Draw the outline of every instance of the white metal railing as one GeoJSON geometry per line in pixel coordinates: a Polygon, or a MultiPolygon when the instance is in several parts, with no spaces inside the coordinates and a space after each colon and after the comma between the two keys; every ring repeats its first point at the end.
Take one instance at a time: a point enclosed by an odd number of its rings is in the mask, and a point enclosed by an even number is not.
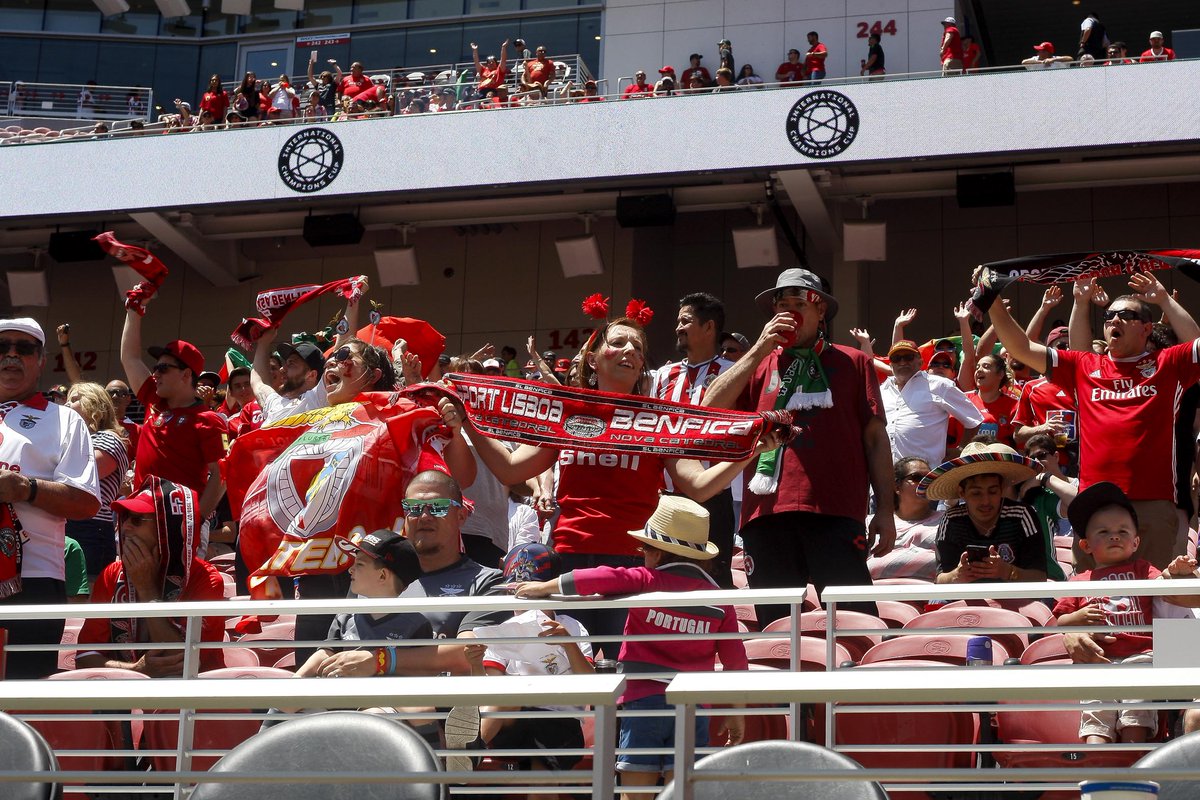
{"type": "MultiPolygon", "coordinates": [[[[1065,749],[1075,753],[1146,749],[1156,745],[1006,744],[982,742],[908,745],[882,742],[839,745],[836,729],[838,715],[888,712],[906,714],[944,711],[951,702],[955,711],[979,715],[996,711],[995,702],[1027,700],[1016,711],[1079,710],[1078,699],[1102,700],[1095,708],[1116,708],[1134,684],[1143,702],[1132,706],[1156,709],[1198,708],[1200,704],[1184,701],[1199,695],[1194,671],[1136,666],[1024,666],[984,668],[892,669],[843,668],[834,661],[838,638],[878,633],[886,637],[929,634],[1054,633],[1057,628],[968,628],[851,630],[837,627],[837,608],[851,601],[998,600],[1099,594],[1141,596],[1200,593],[1200,580],[1118,582],[830,587],[824,591],[826,630],[826,673],[799,672],[801,590],[751,590],[529,601],[503,596],[390,600],[333,600],[0,607],[0,618],[189,617],[186,639],[178,644],[139,645],[139,649],[183,649],[185,676],[196,676],[201,649],[304,644],[290,641],[200,643],[197,620],[205,616],[414,611],[444,611],[448,605],[464,612],[540,608],[570,612],[572,608],[672,606],[703,604],[766,604],[791,606],[791,632],[740,634],[741,638],[789,638],[791,669],[736,675],[709,673],[656,676],[672,682],[667,700],[680,703],[675,724],[689,726],[697,697],[707,703],[762,704],[746,714],[772,716],[790,711],[792,739],[801,737],[801,703],[826,704],[826,744],[849,754],[949,752],[989,753],[1065,749]]],[[[63,769],[63,778],[99,785],[131,781],[182,786],[206,776],[190,768],[192,757],[220,754],[192,747],[194,725],[214,717],[195,713],[197,709],[291,707],[356,708],[425,698],[421,705],[452,705],[457,701],[498,705],[529,705],[494,677],[482,678],[259,679],[252,681],[192,681],[186,678],[128,682],[0,682],[0,709],[50,711],[116,709],[114,721],[135,718],[128,709],[179,709],[176,750],[148,752],[174,758],[177,769],[152,775],[121,773],[84,774],[63,769]]],[[[1061,789],[1084,777],[1099,777],[1095,768],[998,770],[976,768],[865,771],[846,779],[869,777],[914,790],[924,787],[939,791],[1061,789]]],[[[458,792],[485,792],[485,785],[513,787],[559,786],[564,794],[588,790],[584,784],[612,773],[598,767],[591,773],[542,774],[486,772],[458,792]]],[[[538,688],[541,704],[576,705],[580,698],[557,675],[538,688]]],[[[679,735],[674,750],[678,773],[687,784],[694,743],[679,735]]],[[[610,764],[611,719],[603,737],[596,735],[595,765],[610,764]]],[[[533,751],[486,751],[496,758],[531,756],[533,751]]],[[[595,644],[621,640],[620,636],[588,637],[595,644]]],[[[229,719],[263,719],[261,714],[230,714],[229,719]]],[[[1074,627],[1072,632],[1113,631],[1109,628],[1074,627]]],[[[696,635],[672,634],[654,638],[682,640],[696,635]]],[[[57,645],[53,649],[87,650],[91,646],[57,645]]],[[[386,642],[390,645],[419,646],[430,642],[386,642]]],[[[0,781],[15,780],[17,774],[0,772],[0,781]]],[[[516,716],[530,712],[499,712],[496,716],[516,716]]],[[[711,716],[734,712],[714,710],[700,713],[711,716]]],[[[1164,772],[1144,777],[1182,777],[1164,772]]],[[[98,720],[89,712],[78,719],[98,720]]],[[[177,719],[168,713],[154,719],[177,719]]]]}
{"type": "Polygon", "coordinates": [[[17,81],[4,84],[0,92],[0,101],[7,115],[15,117],[26,116],[111,120],[147,117],[153,107],[153,91],[149,87],[42,83],[17,81]]]}

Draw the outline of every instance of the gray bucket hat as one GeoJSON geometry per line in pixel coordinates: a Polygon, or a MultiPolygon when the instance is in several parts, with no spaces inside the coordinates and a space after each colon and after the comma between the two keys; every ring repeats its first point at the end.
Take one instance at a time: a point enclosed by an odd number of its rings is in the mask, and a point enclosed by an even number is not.
{"type": "Polygon", "coordinates": [[[821,279],[815,273],[803,268],[790,268],[781,273],[778,277],[775,286],[758,294],[755,299],[757,306],[768,316],[774,316],[774,295],[778,290],[788,288],[801,288],[816,292],[826,303],[827,307],[825,317],[826,322],[832,321],[838,309],[838,301],[824,289],[821,279]]]}

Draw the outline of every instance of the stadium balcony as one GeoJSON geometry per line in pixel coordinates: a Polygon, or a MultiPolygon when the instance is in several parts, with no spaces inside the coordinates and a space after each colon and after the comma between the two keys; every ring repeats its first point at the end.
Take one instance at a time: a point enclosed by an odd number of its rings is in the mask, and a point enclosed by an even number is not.
{"type": "MultiPolygon", "coordinates": [[[[1077,735],[1081,699],[1102,701],[1090,708],[1146,708],[1165,713],[1197,706],[1193,665],[1075,665],[1063,659],[1052,622],[1030,608],[1030,599],[1085,595],[1091,587],[1078,583],[943,585],[914,583],[872,587],[828,587],[823,595],[825,626],[803,625],[802,609],[817,603],[801,589],[745,590],[536,601],[500,596],[397,600],[283,601],[53,606],[6,606],[0,618],[78,617],[67,630],[88,617],[187,616],[190,622],[184,643],[141,647],[184,649],[184,677],[152,679],[118,670],[67,671],[48,681],[0,681],[0,709],[32,724],[51,745],[59,762],[50,775],[72,794],[118,790],[135,794],[252,781],[261,797],[279,796],[273,782],[450,784],[450,795],[550,792],[612,798],[613,783],[614,725],[628,713],[615,708],[628,676],[619,674],[541,676],[293,678],[285,668],[250,664],[198,674],[201,649],[274,657],[293,645],[294,615],[306,613],[529,609],[570,609],[603,605],[632,608],[717,604],[783,603],[792,615],[758,632],[751,613],[738,613],[744,624],[735,636],[746,642],[751,672],[659,674],[674,711],[633,713],[672,716],[683,731],[696,713],[708,717],[713,731],[724,714],[745,714],[748,742],[809,741],[846,755],[861,767],[842,771],[795,763],[732,775],[690,769],[694,758],[722,750],[697,747],[689,735],[678,738],[672,750],[677,763],[675,797],[688,796],[713,779],[795,784],[813,780],[877,781],[895,797],[962,797],[971,792],[1007,792],[1006,797],[1070,797],[1082,779],[1194,780],[1197,773],[1163,766],[1129,772],[1138,759],[1161,748],[1169,730],[1142,744],[1081,744],[1077,735]],[[304,718],[319,727],[312,710],[386,708],[385,717],[415,719],[423,714],[409,707],[438,707],[426,719],[459,705],[585,707],[580,711],[500,711],[484,716],[573,717],[583,720],[585,737],[584,761],[573,770],[532,772],[516,769],[517,760],[536,750],[472,750],[482,760],[472,772],[377,764],[337,773],[319,754],[290,760],[252,760],[260,744],[267,753],[274,738],[256,732],[260,722],[304,718]],[[935,615],[958,612],[938,629],[877,618],[872,629],[862,625],[864,614],[843,616],[837,605],[865,600],[940,605],[935,615]],[[993,638],[993,666],[965,666],[964,640],[981,634],[993,638]],[[199,644],[197,622],[204,615],[227,616],[230,641],[199,644]],[[262,615],[262,633],[240,635],[247,615],[262,615]],[[1026,610],[1010,617],[986,612],[1000,604],[1026,610]],[[883,639],[863,652],[853,648],[872,635],[883,639]],[[222,764],[217,760],[234,748],[240,755],[222,764]],[[125,756],[144,762],[136,771],[126,764],[125,756]],[[306,712],[266,711],[302,707],[306,712]]],[[[1135,596],[1200,591],[1179,581],[1106,581],[1094,591],[1135,596]]],[[[1193,639],[1198,620],[1190,616],[1126,629],[1155,632],[1156,651],[1193,639]]],[[[0,784],[40,779],[31,770],[0,763],[0,784]]],[[[478,641],[520,644],[544,639],[483,637],[478,641]]],[[[426,641],[389,640],[359,645],[422,646],[426,641]]],[[[617,637],[591,637],[594,646],[612,651],[617,637]]],[[[714,634],[672,633],[657,638],[682,640],[714,634]]],[[[65,636],[60,651],[85,649],[65,636]]],[[[434,745],[438,757],[460,752],[434,745]]]]}

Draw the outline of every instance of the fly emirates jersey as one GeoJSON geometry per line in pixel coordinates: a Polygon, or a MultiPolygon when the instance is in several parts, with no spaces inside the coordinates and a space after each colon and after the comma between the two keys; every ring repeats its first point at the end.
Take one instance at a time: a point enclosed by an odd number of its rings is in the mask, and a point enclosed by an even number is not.
{"type": "Polygon", "coordinates": [[[1184,389],[1200,380],[1200,354],[1195,341],[1122,360],[1087,352],[1050,349],[1047,379],[1074,397],[1078,411],[1080,451],[1080,490],[1098,481],[1110,481],[1124,488],[1130,500],[1175,500],[1175,450],[1174,425],[1184,389]]]}

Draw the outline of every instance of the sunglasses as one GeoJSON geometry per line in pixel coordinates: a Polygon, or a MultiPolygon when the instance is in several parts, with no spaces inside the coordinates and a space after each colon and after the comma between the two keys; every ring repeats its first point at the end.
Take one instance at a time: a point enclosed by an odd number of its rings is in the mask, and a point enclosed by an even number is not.
{"type": "Polygon", "coordinates": [[[949,361],[940,360],[930,362],[930,368],[953,369],[953,363],[949,361]]]}
{"type": "Polygon", "coordinates": [[[735,346],[727,346],[723,347],[721,352],[724,354],[740,354],[745,352],[741,347],[735,346]]]}
{"type": "Polygon", "coordinates": [[[40,350],[40,346],[35,342],[23,340],[16,340],[0,339],[0,355],[7,355],[10,351],[15,349],[17,355],[25,357],[34,355],[40,350]]]}
{"type": "MultiPolygon", "coordinates": [[[[1122,309],[1118,310],[1106,310],[1103,314],[1103,318],[1105,322],[1111,321],[1115,318],[1128,322],[1137,321],[1144,321],[1139,312],[1131,309],[1122,309]]],[[[0,341],[0,346],[4,343],[0,341]]]]}
{"type": "Polygon", "coordinates": [[[918,357],[916,354],[908,353],[902,353],[890,357],[890,361],[893,363],[904,362],[909,362],[914,360],[918,357]]]}
{"type": "Polygon", "coordinates": [[[903,476],[900,480],[903,482],[918,483],[924,478],[926,473],[914,473],[903,476]]]}
{"type": "Polygon", "coordinates": [[[182,367],[167,363],[158,363],[152,367],[151,372],[155,374],[161,375],[173,369],[178,370],[185,369],[182,367]]]}
{"type": "Polygon", "coordinates": [[[155,518],[151,515],[129,512],[123,516],[133,525],[138,526],[143,524],[148,520],[152,520],[155,518]]]}
{"type": "Polygon", "coordinates": [[[352,349],[350,346],[346,345],[331,354],[330,359],[340,363],[350,360],[354,354],[352,349]]]}
{"type": "Polygon", "coordinates": [[[108,395],[112,398],[115,399],[131,396],[131,391],[125,390],[106,390],[108,395]]]}
{"type": "Polygon", "coordinates": [[[407,517],[415,519],[427,514],[435,518],[443,518],[447,516],[452,508],[459,508],[463,506],[460,502],[447,498],[439,498],[428,500],[418,501],[402,500],[401,505],[407,517]]]}

